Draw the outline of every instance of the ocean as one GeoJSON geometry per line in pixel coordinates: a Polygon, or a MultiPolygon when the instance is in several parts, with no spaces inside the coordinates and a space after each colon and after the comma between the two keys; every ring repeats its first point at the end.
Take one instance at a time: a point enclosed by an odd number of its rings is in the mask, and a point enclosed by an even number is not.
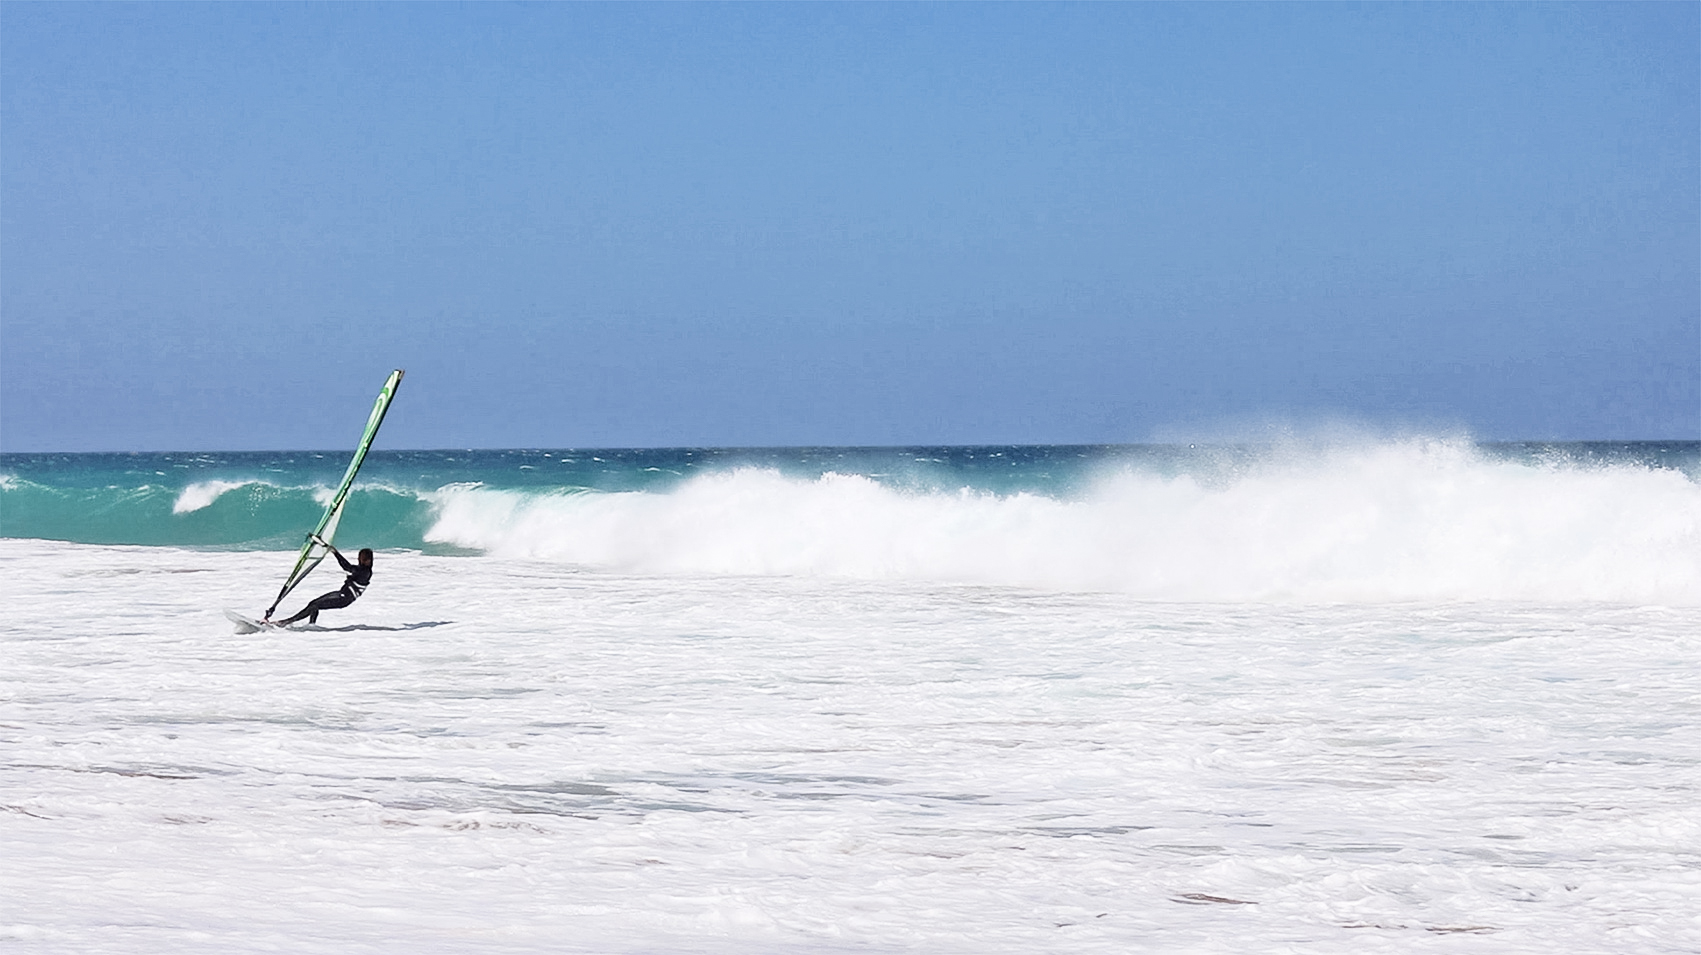
{"type": "MultiPolygon", "coordinates": [[[[377,550],[372,588],[312,628],[235,636],[223,611],[263,612],[347,462],[347,452],[0,454],[0,946],[9,952],[808,953],[1258,952],[1695,953],[1701,944],[1701,442],[1497,444],[1416,437],[1215,446],[373,451],[355,487],[336,544],[377,550]]],[[[282,605],[287,612],[342,582],[326,565],[282,605]]]]}

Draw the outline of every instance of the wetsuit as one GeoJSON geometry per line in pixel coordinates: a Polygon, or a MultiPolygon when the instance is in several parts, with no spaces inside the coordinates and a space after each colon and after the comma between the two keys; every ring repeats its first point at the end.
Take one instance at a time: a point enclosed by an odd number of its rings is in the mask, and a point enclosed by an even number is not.
{"type": "Polygon", "coordinates": [[[279,625],[287,625],[304,617],[308,618],[310,624],[316,624],[319,611],[343,608],[353,603],[370,583],[372,572],[371,567],[352,564],[342,557],[341,553],[333,550],[332,554],[348,575],[340,589],[314,599],[296,614],[283,621],[279,625]]]}

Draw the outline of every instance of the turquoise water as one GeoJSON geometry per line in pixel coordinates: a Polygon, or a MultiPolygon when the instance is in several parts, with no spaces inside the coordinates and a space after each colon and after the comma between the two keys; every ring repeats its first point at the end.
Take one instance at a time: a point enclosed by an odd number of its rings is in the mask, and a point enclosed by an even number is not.
{"type": "MultiPolygon", "coordinates": [[[[536,494],[668,493],[696,476],[754,467],[809,480],[830,473],[866,475],[893,486],[920,491],[967,485],[996,493],[1069,494],[1096,464],[1131,454],[1129,449],[1094,447],[1007,447],[1003,448],[906,448],[493,450],[375,451],[368,456],[346,511],[341,533],[379,546],[443,550],[424,539],[437,509],[428,495],[448,489],[478,488],[536,494]]],[[[346,452],[181,452],[173,453],[0,455],[0,536],[108,544],[290,547],[323,510],[322,495],[342,477],[346,452]]],[[[1184,456],[1178,449],[1157,448],[1135,455],[1172,471],[1184,456]]]]}
{"type": "MultiPolygon", "coordinates": [[[[340,536],[379,548],[411,548],[441,553],[463,552],[468,548],[430,538],[447,494],[474,488],[529,498],[616,494],[669,495],[703,477],[760,470],[796,482],[818,481],[825,475],[859,476],[902,495],[1028,495],[1068,502],[1089,494],[1110,473],[1130,473],[1220,489],[1268,468],[1329,458],[1327,448],[1145,445],[867,448],[374,451],[368,458],[347,509],[340,536]]],[[[259,549],[292,548],[323,510],[323,498],[346,467],[346,451],[0,455],[0,536],[96,543],[259,549]]],[[[1509,464],[1539,471],[1667,470],[1701,478],[1701,442],[1482,443],[1468,450],[1481,464],[1509,464]]]]}

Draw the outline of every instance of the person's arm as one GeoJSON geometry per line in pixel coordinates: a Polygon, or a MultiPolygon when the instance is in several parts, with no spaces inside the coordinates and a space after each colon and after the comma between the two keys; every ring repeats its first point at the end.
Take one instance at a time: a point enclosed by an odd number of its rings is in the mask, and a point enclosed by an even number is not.
{"type": "Polygon", "coordinates": [[[352,564],[346,560],[340,552],[333,547],[330,547],[331,552],[346,573],[353,573],[357,571],[357,565],[352,564]]]}

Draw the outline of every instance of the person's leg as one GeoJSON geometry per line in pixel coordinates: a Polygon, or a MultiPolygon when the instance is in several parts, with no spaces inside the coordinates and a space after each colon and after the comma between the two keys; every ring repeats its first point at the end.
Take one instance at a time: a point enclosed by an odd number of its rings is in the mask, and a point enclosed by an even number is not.
{"type": "Polygon", "coordinates": [[[310,624],[316,624],[319,611],[327,609],[337,609],[349,605],[353,600],[353,596],[339,590],[319,596],[307,604],[303,609],[292,616],[280,622],[278,626],[286,626],[303,618],[308,618],[310,624]]]}
{"type": "Polygon", "coordinates": [[[277,622],[277,626],[286,627],[301,619],[308,616],[313,610],[314,606],[317,602],[317,598],[295,614],[277,622]]]}
{"type": "Polygon", "coordinates": [[[277,626],[286,627],[314,612],[314,607],[321,598],[317,598],[295,614],[277,622],[277,626]]]}
{"type": "Polygon", "coordinates": [[[338,591],[317,598],[304,610],[309,611],[309,624],[316,624],[319,612],[323,610],[338,609],[348,606],[355,599],[353,595],[342,591],[338,591]]]}

